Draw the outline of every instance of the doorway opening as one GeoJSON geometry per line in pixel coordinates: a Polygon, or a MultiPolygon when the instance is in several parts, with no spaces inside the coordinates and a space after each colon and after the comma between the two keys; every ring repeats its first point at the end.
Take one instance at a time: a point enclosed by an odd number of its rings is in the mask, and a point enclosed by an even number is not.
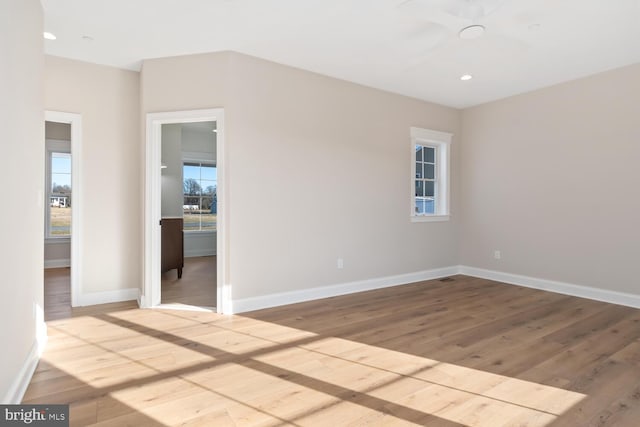
{"type": "Polygon", "coordinates": [[[215,121],[162,124],[161,129],[161,293],[161,302],[163,306],[171,305],[177,308],[192,307],[200,307],[214,310],[217,304],[216,273],[217,207],[217,166],[216,161],[217,125],[215,121]]]}
{"type": "Polygon", "coordinates": [[[143,294],[140,301],[142,307],[153,307],[214,310],[219,313],[231,313],[229,286],[225,287],[226,233],[225,223],[224,134],[222,109],[212,109],[161,113],[148,113],[147,118],[145,205],[145,270],[143,294]]]}
{"type": "Polygon", "coordinates": [[[72,113],[45,111],[45,175],[44,207],[45,211],[44,237],[44,268],[45,320],[68,317],[71,313],[71,308],[80,305],[81,294],[80,273],[80,196],[80,165],[81,115],[72,113]]]}

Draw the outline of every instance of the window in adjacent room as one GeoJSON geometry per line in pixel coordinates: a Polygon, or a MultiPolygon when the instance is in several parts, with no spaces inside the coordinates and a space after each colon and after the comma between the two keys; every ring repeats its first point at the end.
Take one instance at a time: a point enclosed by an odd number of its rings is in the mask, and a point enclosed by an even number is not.
{"type": "Polygon", "coordinates": [[[413,222],[428,221],[441,221],[449,219],[449,150],[452,134],[426,129],[411,127],[411,136],[412,168],[411,191],[411,218],[413,222]]]}
{"type": "Polygon", "coordinates": [[[71,235],[71,223],[72,201],[71,176],[72,176],[70,147],[68,143],[63,143],[49,142],[47,152],[46,186],[47,191],[46,198],[47,205],[45,227],[46,238],[69,238],[71,235]]]}
{"type": "Polygon", "coordinates": [[[185,231],[216,231],[217,205],[217,169],[215,164],[199,162],[184,162],[183,167],[183,218],[185,231]]]}

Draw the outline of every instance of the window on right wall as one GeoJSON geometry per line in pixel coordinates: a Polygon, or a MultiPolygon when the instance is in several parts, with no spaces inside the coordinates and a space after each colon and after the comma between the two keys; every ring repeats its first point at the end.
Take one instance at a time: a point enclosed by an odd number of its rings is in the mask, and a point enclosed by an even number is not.
{"type": "Polygon", "coordinates": [[[416,222],[439,221],[448,221],[450,216],[449,207],[449,186],[450,148],[452,134],[433,130],[411,127],[412,178],[411,183],[411,221],[416,222]]]}

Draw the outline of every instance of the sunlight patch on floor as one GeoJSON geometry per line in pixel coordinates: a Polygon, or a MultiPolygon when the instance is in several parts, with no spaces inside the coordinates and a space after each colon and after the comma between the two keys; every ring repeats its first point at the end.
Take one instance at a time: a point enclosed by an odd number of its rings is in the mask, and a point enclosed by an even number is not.
{"type": "MultiPolygon", "coordinates": [[[[167,426],[187,421],[210,425],[236,423],[243,425],[359,425],[365,424],[420,425],[429,420],[447,425],[482,426],[494,427],[504,425],[546,426],[584,398],[583,394],[340,338],[323,336],[303,330],[240,316],[224,316],[193,311],[134,310],[50,322],[49,344],[43,356],[44,367],[34,377],[36,396],[38,380],[60,375],[63,390],[89,386],[95,390],[104,390],[112,411],[121,404],[122,415],[114,419],[114,423],[135,423],[144,416],[167,426]]],[[[99,415],[100,404],[94,409],[99,415]]]]}

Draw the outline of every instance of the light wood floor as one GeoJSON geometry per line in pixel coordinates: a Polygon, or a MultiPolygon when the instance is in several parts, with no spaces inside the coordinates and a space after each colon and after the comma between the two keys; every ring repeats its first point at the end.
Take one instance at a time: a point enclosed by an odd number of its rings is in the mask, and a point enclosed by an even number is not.
{"type": "Polygon", "coordinates": [[[170,270],[162,275],[161,286],[161,302],[164,304],[181,304],[205,307],[216,307],[216,256],[209,256],[207,257],[197,257],[185,258],[185,264],[183,270],[183,274],[181,279],[177,279],[177,270],[170,270]]]}
{"type": "MultiPolygon", "coordinates": [[[[172,270],[163,274],[161,284],[161,293],[162,303],[169,304],[181,304],[205,307],[216,307],[216,256],[211,257],[205,257],[185,258],[185,264],[182,278],[177,280],[177,270],[172,270]]],[[[44,269],[44,301],[45,321],[68,318],[75,314],[79,315],[93,312],[93,307],[71,308],[70,285],[70,268],[65,268],[44,269]]],[[[103,306],[99,309],[113,309],[132,308],[137,307],[136,301],[122,302],[103,306]]]]}
{"type": "Polygon", "coordinates": [[[44,269],[44,316],[46,321],[69,318],[73,316],[81,316],[87,314],[91,314],[97,311],[101,312],[111,310],[133,309],[138,307],[137,301],[130,301],[107,304],[91,307],[71,307],[70,286],[70,268],[44,269]]]}
{"type": "Polygon", "coordinates": [[[637,426],[640,419],[640,310],[455,275],[451,281],[431,281],[232,316],[172,310],[109,309],[49,323],[49,342],[25,396],[25,403],[71,403],[71,426],[129,426],[197,425],[208,426],[308,426],[421,425],[450,427],[469,426],[637,426]]]}

